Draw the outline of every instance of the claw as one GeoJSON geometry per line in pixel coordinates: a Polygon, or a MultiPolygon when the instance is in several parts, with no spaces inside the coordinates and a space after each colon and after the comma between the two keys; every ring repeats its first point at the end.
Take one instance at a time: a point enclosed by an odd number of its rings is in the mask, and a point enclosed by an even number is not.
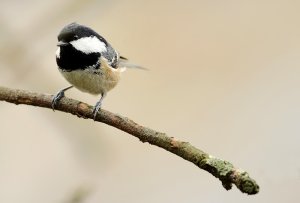
{"type": "Polygon", "coordinates": [[[74,86],[70,86],[61,90],[56,94],[54,95],[52,100],[51,105],[54,112],[55,110],[55,108],[58,104],[61,99],[65,96],[64,92],[69,89],[73,87],[74,86]]]}
{"type": "Polygon", "coordinates": [[[97,114],[101,107],[101,105],[102,103],[98,101],[94,107],[93,110],[92,115],[93,113],[93,120],[95,121],[97,114]]]}
{"type": "Polygon", "coordinates": [[[106,95],[106,93],[102,93],[101,96],[100,100],[96,103],[94,107],[92,112],[93,116],[93,120],[95,121],[96,119],[96,115],[97,117],[98,112],[101,108],[102,102],[104,98],[106,95]]]}
{"type": "Polygon", "coordinates": [[[55,111],[55,107],[56,107],[60,100],[60,99],[64,97],[64,92],[63,91],[59,91],[56,95],[55,94],[52,100],[52,106],[51,104],[53,111],[55,111]]]}

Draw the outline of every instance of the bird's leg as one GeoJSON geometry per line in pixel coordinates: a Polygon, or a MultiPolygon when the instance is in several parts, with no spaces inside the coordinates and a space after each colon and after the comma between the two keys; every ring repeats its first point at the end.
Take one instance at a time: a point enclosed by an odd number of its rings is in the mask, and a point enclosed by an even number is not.
{"type": "Polygon", "coordinates": [[[52,108],[54,112],[55,108],[61,99],[66,95],[63,93],[74,86],[70,86],[61,90],[53,96],[52,101],[52,108]]]}
{"type": "Polygon", "coordinates": [[[95,120],[98,112],[101,107],[102,103],[103,100],[106,95],[106,93],[102,93],[101,96],[100,100],[96,103],[93,109],[93,113],[92,111],[93,115],[93,119],[95,120]]]}

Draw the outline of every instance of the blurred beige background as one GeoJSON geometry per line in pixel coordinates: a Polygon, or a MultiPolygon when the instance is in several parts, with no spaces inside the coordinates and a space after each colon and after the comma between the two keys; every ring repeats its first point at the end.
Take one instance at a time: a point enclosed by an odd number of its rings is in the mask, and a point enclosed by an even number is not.
{"type": "MultiPolygon", "coordinates": [[[[202,202],[299,202],[300,166],[299,132],[300,110],[299,78],[300,72],[300,1],[287,0],[217,1],[193,0],[138,1],[130,0],[76,1],[0,0],[0,85],[4,86],[54,94],[60,89],[68,85],[57,69],[55,60],[56,40],[57,34],[65,24],[75,21],[92,27],[107,39],[121,54],[150,69],[150,71],[129,70],[123,74],[122,80],[116,88],[107,95],[103,108],[131,118],[139,123],[189,142],[213,155],[228,160],[249,172],[260,184],[261,190],[258,195],[248,196],[239,192],[235,187],[230,191],[225,191],[218,180],[188,162],[159,148],[142,143],[132,136],[103,124],[77,118],[67,114],[23,105],[17,106],[0,102],[0,115],[0,203],[56,203],[81,202],[87,203],[112,202],[187,202],[191,203],[202,202]]],[[[99,99],[74,89],[67,92],[67,96],[93,104],[99,99]]]]}

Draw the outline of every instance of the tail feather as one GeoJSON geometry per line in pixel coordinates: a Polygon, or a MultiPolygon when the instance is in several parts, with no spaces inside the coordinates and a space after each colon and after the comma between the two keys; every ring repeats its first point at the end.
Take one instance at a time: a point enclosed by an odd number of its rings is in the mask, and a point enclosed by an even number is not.
{"type": "Polygon", "coordinates": [[[146,68],[132,63],[129,63],[127,58],[126,58],[122,56],[120,56],[119,65],[119,67],[132,68],[134,68],[144,70],[150,70],[146,68]]]}
{"type": "Polygon", "coordinates": [[[120,56],[120,59],[127,60],[128,60],[126,57],[122,56],[120,56]]]}

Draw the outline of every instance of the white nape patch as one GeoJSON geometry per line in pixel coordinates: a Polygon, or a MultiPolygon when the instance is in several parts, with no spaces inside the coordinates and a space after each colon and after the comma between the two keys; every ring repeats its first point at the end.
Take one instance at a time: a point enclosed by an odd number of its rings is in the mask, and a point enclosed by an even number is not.
{"type": "Polygon", "coordinates": [[[58,49],[56,51],[56,57],[59,58],[60,58],[60,47],[58,47],[58,49]]]}
{"type": "Polygon", "coordinates": [[[82,52],[87,54],[92,53],[101,52],[99,53],[106,52],[107,50],[105,43],[101,41],[96,37],[95,36],[91,36],[89,37],[84,37],[70,42],[70,45],[71,43],[73,47],[82,52]]]}

